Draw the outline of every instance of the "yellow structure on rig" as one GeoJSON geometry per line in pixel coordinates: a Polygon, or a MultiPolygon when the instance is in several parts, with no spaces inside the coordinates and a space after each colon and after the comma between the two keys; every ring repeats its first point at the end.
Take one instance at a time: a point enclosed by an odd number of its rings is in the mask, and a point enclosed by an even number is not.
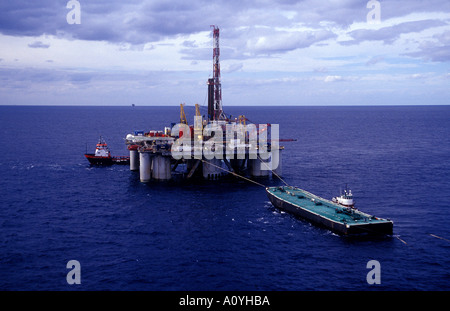
{"type": "Polygon", "coordinates": [[[180,105],[180,123],[182,124],[186,124],[186,125],[188,124],[187,121],[184,109],[184,105],[186,104],[182,103],[180,105]]]}

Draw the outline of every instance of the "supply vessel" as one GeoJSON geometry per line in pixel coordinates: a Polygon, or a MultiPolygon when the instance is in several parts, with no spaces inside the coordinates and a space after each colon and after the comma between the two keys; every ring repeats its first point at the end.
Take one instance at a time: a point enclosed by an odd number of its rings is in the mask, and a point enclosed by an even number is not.
{"type": "MultiPolygon", "coordinates": [[[[356,235],[360,234],[391,235],[393,232],[393,223],[391,220],[373,216],[360,211],[353,206],[353,202],[343,201],[347,204],[337,203],[340,201],[333,202],[320,197],[301,189],[290,186],[281,186],[279,187],[267,187],[266,192],[271,202],[276,208],[286,211],[317,225],[328,229],[340,235],[356,235]]],[[[343,199],[348,201],[350,193],[346,192],[343,199]]]]}
{"type": "Polygon", "coordinates": [[[129,156],[118,156],[114,157],[112,156],[107,144],[101,136],[96,146],[95,153],[85,153],[85,156],[91,164],[96,165],[110,165],[117,164],[128,165],[130,161],[129,156]]]}

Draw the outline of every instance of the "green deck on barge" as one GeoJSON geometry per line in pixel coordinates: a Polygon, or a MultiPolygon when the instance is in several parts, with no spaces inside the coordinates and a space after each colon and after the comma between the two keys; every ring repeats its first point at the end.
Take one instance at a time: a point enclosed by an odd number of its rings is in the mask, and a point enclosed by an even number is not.
{"type": "Polygon", "coordinates": [[[389,220],[376,217],[362,212],[353,208],[346,207],[320,197],[299,188],[289,186],[287,187],[271,187],[266,190],[272,194],[282,200],[302,208],[332,221],[351,225],[354,224],[372,224],[389,222],[389,220]]]}

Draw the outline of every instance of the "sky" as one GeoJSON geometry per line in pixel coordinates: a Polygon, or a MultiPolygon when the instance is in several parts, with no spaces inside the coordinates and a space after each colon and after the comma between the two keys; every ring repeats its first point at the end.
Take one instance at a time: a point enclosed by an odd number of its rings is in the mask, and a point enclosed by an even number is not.
{"type": "Polygon", "coordinates": [[[223,106],[273,106],[296,105],[319,106],[368,105],[450,105],[450,0],[382,0],[378,1],[344,0],[188,0],[80,0],[79,23],[69,23],[75,8],[68,0],[0,0],[0,105],[152,105],[207,104],[207,79],[212,77],[212,24],[220,28],[220,57],[223,106]]]}

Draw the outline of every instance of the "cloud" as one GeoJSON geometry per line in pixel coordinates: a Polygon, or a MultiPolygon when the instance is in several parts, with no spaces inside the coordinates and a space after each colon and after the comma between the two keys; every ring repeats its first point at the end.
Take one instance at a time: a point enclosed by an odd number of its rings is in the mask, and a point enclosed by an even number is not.
{"type": "MultiPolygon", "coordinates": [[[[65,18],[69,11],[65,6],[68,1],[40,0],[25,0],[21,1],[2,1],[0,5],[0,32],[7,35],[20,36],[29,36],[54,35],[60,37],[117,43],[143,44],[151,42],[156,42],[168,37],[185,36],[206,31],[212,23],[226,30],[224,39],[238,40],[238,44],[232,46],[247,47],[253,46],[261,53],[279,53],[309,46],[335,36],[330,29],[334,27],[346,28],[356,22],[364,22],[368,11],[365,3],[358,0],[332,1],[323,1],[305,0],[301,1],[287,0],[265,1],[211,0],[156,0],[152,1],[138,0],[127,1],[111,0],[81,1],[81,25],[68,25],[65,18]],[[293,32],[278,29],[294,29],[300,25],[308,26],[313,30],[293,32]],[[265,26],[264,35],[255,30],[256,26],[265,26]]],[[[437,8],[443,11],[450,11],[450,2],[445,0],[413,1],[399,0],[394,3],[383,1],[381,7],[382,19],[403,16],[412,12],[430,12],[437,8]]],[[[351,35],[355,44],[364,40],[382,40],[388,43],[395,41],[399,34],[418,30],[413,27],[432,27],[420,24],[408,24],[382,28],[378,31],[368,30],[355,30],[351,35]]],[[[185,44],[197,44],[188,39],[185,44]]]]}
{"type": "Polygon", "coordinates": [[[155,38],[154,31],[148,30],[138,33],[139,29],[135,25],[136,20],[144,21],[145,13],[140,10],[145,4],[141,1],[126,1],[128,2],[109,0],[87,1],[81,1],[81,25],[69,25],[66,20],[66,15],[71,11],[66,6],[67,1],[41,0],[43,1],[25,0],[23,1],[3,1],[0,5],[0,32],[7,35],[20,36],[29,36],[54,35],[60,37],[88,40],[95,40],[113,42],[146,43],[151,38],[155,38]]]}
{"type": "Polygon", "coordinates": [[[324,82],[335,82],[344,81],[344,78],[342,76],[336,75],[330,75],[325,77],[324,82]]]}
{"type": "Polygon", "coordinates": [[[445,32],[433,36],[434,41],[428,41],[422,42],[419,46],[419,50],[415,52],[406,53],[403,55],[414,57],[425,59],[425,60],[435,62],[445,62],[450,61],[450,31],[445,31],[445,32]]]}
{"type": "Polygon", "coordinates": [[[36,41],[30,44],[28,44],[28,47],[33,48],[42,48],[46,49],[50,47],[50,45],[49,44],[45,44],[40,41],[36,41]]]}
{"type": "Polygon", "coordinates": [[[416,73],[409,76],[412,79],[423,79],[427,77],[427,74],[421,73],[416,73]]]}
{"type": "MultiPolygon", "coordinates": [[[[56,94],[75,94],[80,88],[91,102],[104,101],[105,96],[117,103],[134,96],[144,103],[150,98],[162,103],[173,103],[187,96],[203,99],[205,81],[212,68],[212,45],[211,24],[220,26],[222,73],[235,73],[230,80],[224,77],[224,91],[231,85],[234,89],[223,94],[236,100],[236,104],[242,103],[250,88],[241,91],[239,84],[243,79],[256,86],[254,90],[254,103],[267,101],[267,93],[274,97],[298,98],[303,94],[310,94],[315,103],[323,90],[337,92],[371,92],[382,87],[400,95],[406,89],[413,89],[420,85],[424,94],[431,90],[429,85],[421,86],[421,74],[444,69],[426,62],[450,62],[450,31],[443,32],[450,21],[450,0],[411,0],[381,1],[381,24],[371,27],[366,24],[367,0],[318,1],[314,0],[128,0],[81,0],[81,25],[70,25],[66,22],[67,0],[0,1],[0,45],[9,47],[0,52],[1,68],[0,75],[2,96],[12,94],[9,100],[14,101],[22,93],[10,93],[10,89],[29,88],[42,95],[41,101],[56,94]],[[391,76],[399,77],[399,72],[405,74],[388,85],[384,77],[391,76]],[[383,79],[365,79],[367,72],[371,75],[383,73],[383,79]]],[[[436,75],[436,90],[447,90],[436,75]]],[[[448,97],[448,92],[439,92],[441,97],[448,97]]],[[[448,75],[443,79],[448,84],[448,75]]],[[[351,101],[356,98],[346,97],[351,101]]]]}
{"type": "Polygon", "coordinates": [[[2,1],[0,5],[0,31],[4,34],[22,36],[39,36],[45,33],[55,33],[65,19],[65,10],[66,1],[64,4],[49,0],[35,1],[29,0],[27,1],[2,1]],[[57,18],[59,14],[61,18],[57,18]]]}
{"type": "Polygon", "coordinates": [[[224,73],[230,73],[241,70],[243,68],[244,64],[242,63],[235,63],[230,65],[221,71],[224,73]]]}
{"type": "Polygon", "coordinates": [[[420,32],[429,28],[432,28],[447,25],[445,22],[438,20],[422,20],[416,21],[404,22],[393,26],[385,27],[376,30],[372,29],[359,29],[351,31],[347,34],[354,39],[353,40],[340,42],[345,45],[358,44],[365,41],[382,41],[386,44],[391,44],[394,42],[403,34],[420,32]]]}
{"type": "MultiPolygon", "coordinates": [[[[223,59],[232,60],[230,59],[244,60],[256,57],[270,57],[275,56],[299,49],[303,49],[337,37],[335,33],[329,30],[318,29],[298,30],[279,30],[273,27],[257,26],[250,27],[220,28],[220,52],[223,59]]],[[[181,44],[182,48],[180,50],[183,59],[206,60],[210,60],[212,56],[212,37],[210,37],[207,43],[200,44],[193,40],[186,40],[181,44]]]]}
{"type": "MultiPolygon", "coordinates": [[[[426,1],[414,0],[406,0],[386,1],[380,0],[381,6],[381,17],[382,21],[393,18],[405,16],[414,13],[439,12],[450,12],[450,1],[444,0],[430,0],[426,1]]],[[[366,1],[363,2],[367,3],[366,1]]]]}
{"type": "Polygon", "coordinates": [[[366,62],[366,66],[369,66],[374,65],[384,60],[386,58],[383,56],[375,56],[373,57],[366,62]]]}
{"type": "Polygon", "coordinates": [[[338,36],[331,31],[325,30],[315,30],[311,31],[296,31],[292,32],[284,31],[268,31],[263,35],[251,38],[247,43],[247,49],[255,54],[271,54],[282,53],[298,49],[306,48],[314,44],[328,39],[337,37],[338,36]]]}
{"type": "Polygon", "coordinates": [[[191,48],[195,48],[198,47],[198,46],[195,41],[196,40],[186,40],[181,44],[185,47],[191,48]]]}
{"type": "Polygon", "coordinates": [[[326,73],[328,72],[328,68],[322,66],[322,67],[315,68],[313,71],[315,72],[322,73],[326,73]]]}
{"type": "Polygon", "coordinates": [[[429,61],[436,62],[446,62],[450,61],[450,45],[440,46],[441,45],[432,44],[428,44],[430,45],[425,45],[420,48],[420,51],[411,53],[405,53],[404,55],[421,58],[429,61]]]}
{"type": "Polygon", "coordinates": [[[67,76],[69,76],[69,79],[68,79],[71,83],[78,84],[82,84],[90,82],[95,75],[96,74],[90,73],[71,73],[67,76]]]}

